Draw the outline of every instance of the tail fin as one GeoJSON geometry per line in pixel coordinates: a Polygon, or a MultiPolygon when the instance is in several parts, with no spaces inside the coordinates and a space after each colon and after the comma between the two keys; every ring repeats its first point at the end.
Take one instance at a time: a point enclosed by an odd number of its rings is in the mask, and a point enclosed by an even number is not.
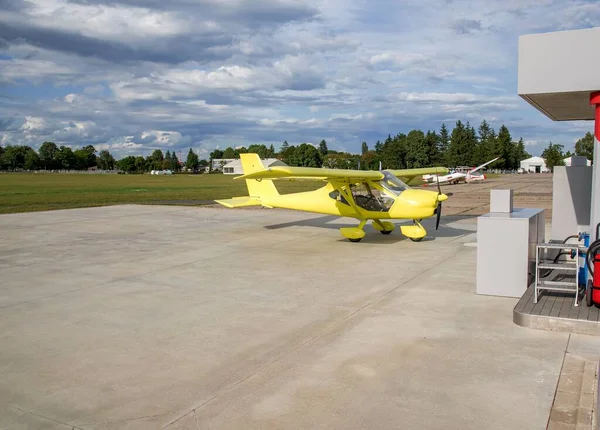
{"type": "MultiPolygon", "coordinates": [[[[279,194],[272,180],[268,179],[246,179],[249,195],[251,197],[270,197],[279,195],[279,194]]],[[[244,174],[247,174],[262,170],[265,168],[257,154],[253,153],[240,154],[241,162],[244,174]]]]}

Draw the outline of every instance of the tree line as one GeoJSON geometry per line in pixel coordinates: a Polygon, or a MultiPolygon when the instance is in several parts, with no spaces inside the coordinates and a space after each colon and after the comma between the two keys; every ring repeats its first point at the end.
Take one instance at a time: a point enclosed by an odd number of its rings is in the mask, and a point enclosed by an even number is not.
{"type": "Polygon", "coordinates": [[[98,154],[93,145],[87,145],[82,148],[74,150],[66,146],[58,146],[53,142],[45,141],[40,147],[37,152],[28,146],[18,145],[14,146],[9,145],[4,148],[0,146],[0,170],[86,170],[93,167],[102,170],[112,170],[116,169],[129,173],[141,173],[156,170],[169,169],[175,171],[181,170],[181,166],[175,152],[167,151],[164,155],[161,150],[156,150],[150,155],[146,157],[140,156],[127,156],[119,160],[115,160],[108,150],[101,150],[98,154]]]}
{"type": "MultiPolygon", "coordinates": [[[[501,157],[490,168],[506,170],[518,170],[520,161],[530,157],[527,152],[522,138],[514,141],[507,126],[502,125],[497,133],[484,119],[477,130],[468,122],[464,123],[458,120],[451,132],[443,123],[439,131],[412,130],[406,134],[389,135],[383,142],[377,140],[370,149],[368,142],[362,142],[360,154],[331,150],[324,139],[316,147],[305,142],[295,146],[285,141],[277,152],[273,145],[253,144],[248,147],[216,149],[209,154],[209,160],[202,159],[190,148],[185,162],[179,160],[175,152],[155,150],[148,156],[126,156],[116,161],[107,149],[98,153],[91,144],[75,150],[65,146],[58,147],[54,142],[44,142],[37,152],[28,146],[0,146],[0,170],[85,170],[94,166],[102,170],[112,170],[116,168],[126,173],[139,173],[167,169],[177,172],[185,168],[192,171],[203,171],[207,165],[212,168],[212,159],[236,159],[243,153],[256,153],[262,158],[277,158],[292,166],[340,168],[348,169],[378,170],[380,165],[385,169],[419,168],[437,165],[451,167],[478,165],[497,157],[501,157]]],[[[563,153],[564,145],[551,142],[542,154],[549,168],[564,164],[563,159],[573,154],[569,151],[563,153]]],[[[593,161],[593,135],[589,132],[576,142],[574,154],[584,156],[593,161]]]]}
{"type": "Polygon", "coordinates": [[[263,158],[276,157],[291,166],[346,168],[369,170],[376,170],[380,166],[385,169],[397,169],[427,167],[437,165],[453,167],[478,165],[497,157],[501,157],[491,166],[495,168],[509,170],[518,168],[520,161],[530,157],[522,138],[514,142],[507,127],[502,125],[497,132],[484,120],[477,130],[468,122],[464,123],[458,120],[450,133],[444,123],[439,131],[429,130],[425,133],[421,130],[412,130],[406,134],[400,133],[394,136],[389,135],[383,142],[378,140],[370,149],[367,142],[362,142],[360,154],[336,151],[328,149],[326,141],[322,140],[317,147],[306,143],[294,146],[284,141],[279,152],[275,152],[272,145],[268,148],[264,145],[252,145],[248,148],[227,148],[223,150],[217,149],[210,154],[211,159],[226,158],[239,158],[239,153],[256,152],[263,158]]]}

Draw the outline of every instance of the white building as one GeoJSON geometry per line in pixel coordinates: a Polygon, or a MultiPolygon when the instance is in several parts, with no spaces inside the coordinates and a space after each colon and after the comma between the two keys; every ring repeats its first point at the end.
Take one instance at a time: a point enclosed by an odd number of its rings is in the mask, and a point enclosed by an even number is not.
{"type": "Polygon", "coordinates": [[[235,161],[235,159],[213,159],[212,162],[212,166],[206,166],[205,171],[207,173],[210,171],[222,171],[224,166],[229,163],[233,161],[235,161]]]}
{"type": "Polygon", "coordinates": [[[545,160],[541,157],[532,157],[525,160],[520,161],[520,166],[525,172],[538,173],[546,173],[551,171],[546,167],[545,160]]]}
{"type": "MultiPolygon", "coordinates": [[[[223,166],[223,173],[226,174],[239,175],[243,174],[243,170],[241,160],[236,159],[223,166]]],[[[261,159],[262,164],[266,167],[279,166],[287,166],[284,162],[275,158],[270,158],[266,159],[261,159]]]]}

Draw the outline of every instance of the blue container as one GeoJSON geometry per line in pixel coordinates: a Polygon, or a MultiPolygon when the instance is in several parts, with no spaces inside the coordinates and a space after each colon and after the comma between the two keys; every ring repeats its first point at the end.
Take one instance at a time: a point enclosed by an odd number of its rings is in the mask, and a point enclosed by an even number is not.
{"type": "MultiPolygon", "coordinates": [[[[587,252],[580,252],[579,257],[579,284],[586,287],[589,274],[587,267],[587,252]]],[[[588,248],[590,244],[590,237],[589,233],[579,233],[579,240],[583,239],[585,248],[588,248]]]]}

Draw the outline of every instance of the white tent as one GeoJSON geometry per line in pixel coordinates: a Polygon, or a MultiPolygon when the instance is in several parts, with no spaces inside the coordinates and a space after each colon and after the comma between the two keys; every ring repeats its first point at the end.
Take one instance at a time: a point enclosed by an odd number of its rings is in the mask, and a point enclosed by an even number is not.
{"type": "Polygon", "coordinates": [[[591,166],[591,161],[586,159],[585,157],[577,156],[573,156],[571,157],[564,158],[565,167],[566,166],[585,166],[583,165],[591,166]]]}
{"type": "Polygon", "coordinates": [[[541,157],[532,157],[525,160],[520,161],[520,166],[524,171],[534,173],[545,173],[551,171],[546,167],[545,160],[541,157]]]}

